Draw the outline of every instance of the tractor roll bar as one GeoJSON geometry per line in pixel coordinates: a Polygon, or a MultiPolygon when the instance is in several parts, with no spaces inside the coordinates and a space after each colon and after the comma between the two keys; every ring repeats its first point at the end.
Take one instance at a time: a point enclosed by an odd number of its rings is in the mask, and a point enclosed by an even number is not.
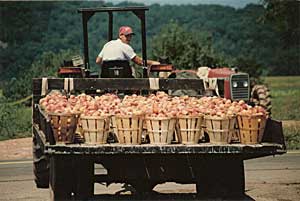
{"type": "MultiPolygon", "coordinates": [[[[145,18],[145,11],[149,10],[149,8],[147,7],[137,6],[139,7],[110,7],[88,8],[79,8],[77,12],[82,14],[83,31],[84,47],[84,64],[86,69],[90,68],[89,63],[89,59],[88,38],[88,32],[87,25],[88,21],[95,13],[100,12],[107,12],[109,16],[108,33],[108,41],[112,40],[113,30],[113,12],[126,12],[131,11],[140,19],[141,25],[142,47],[142,56],[144,65],[147,66],[147,60],[146,43],[146,39],[145,18]]],[[[143,77],[147,77],[147,69],[143,69],[143,77]]]]}

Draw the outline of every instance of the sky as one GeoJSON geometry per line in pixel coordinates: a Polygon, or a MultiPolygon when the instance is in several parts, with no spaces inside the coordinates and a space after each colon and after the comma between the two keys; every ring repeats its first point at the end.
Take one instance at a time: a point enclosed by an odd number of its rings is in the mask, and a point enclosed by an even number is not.
{"type": "MultiPolygon", "coordinates": [[[[247,4],[252,3],[258,4],[261,3],[261,0],[128,0],[127,1],[142,3],[143,3],[147,5],[150,5],[154,3],[158,3],[162,5],[167,4],[172,4],[176,5],[185,4],[215,4],[220,5],[229,6],[237,8],[242,8],[246,6],[247,4]]],[[[125,1],[127,0],[124,0],[105,0],[106,2],[119,3],[125,1]]]]}

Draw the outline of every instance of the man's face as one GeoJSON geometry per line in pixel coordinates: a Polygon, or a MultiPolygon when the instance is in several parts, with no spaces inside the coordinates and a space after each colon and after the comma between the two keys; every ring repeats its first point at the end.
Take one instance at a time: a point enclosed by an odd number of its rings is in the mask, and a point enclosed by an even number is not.
{"type": "Polygon", "coordinates": [[[121,34],[120,37],[121,41],[127,44],[129,44],[131,40],[132,36],[132,34],[128,34],[128,35],[121,34]]]}

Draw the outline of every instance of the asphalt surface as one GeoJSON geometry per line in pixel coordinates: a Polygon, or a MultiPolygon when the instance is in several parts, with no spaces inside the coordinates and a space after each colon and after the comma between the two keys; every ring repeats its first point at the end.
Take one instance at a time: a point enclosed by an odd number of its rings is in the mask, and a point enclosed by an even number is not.
{"type": "MultiPolygon", "coordinates": [[[[246,190],[246,196],[241,200],[265,200],[292,201],[300,200],[300,152],[290,152],[281,156],[272,157],[272,156],[249,160],[245,162],[246,190]]],[[[0,161],[0,201],[50,201],[50,194],[48,189],[37,189],[33,181],[32,164],[30,160],[21,161],[0,161]]],[[[168,200],[186,200],[189,198],[193,199],[196,191],[194,184],[187,184],[183,185],[174,183],[164,183],[166,184],[157,185],[154,189],[155,191],[167,196],[172,197],[168,200]]],[[[122,184],[113,184],[108,187],[96,183],[95,188],[96,199],[103,199],[102,195],[109,195],[111,199],[113,199],[113,195],[122,191],[122,184]]],[[[96,167],[97,172],[106,171],[100,167],[96,167]]],[[[125,196],[129,192],[124,192],[125,196]]],[[[167,200],[162,198],[157,200],[167,200]]]]}

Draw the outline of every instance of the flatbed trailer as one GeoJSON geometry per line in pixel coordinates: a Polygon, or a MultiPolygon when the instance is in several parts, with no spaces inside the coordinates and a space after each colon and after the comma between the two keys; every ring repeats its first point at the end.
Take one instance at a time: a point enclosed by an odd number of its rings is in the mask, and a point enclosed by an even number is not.
{"type": "Polygon", "coordinates": [[[114,143],[99,145],[90,145],[82,143],[76,144],[56,144],[53,135],[49,118],[39,107],[38,102],[44,93],[53,89],[60,90],[64,89],[68,92],[94,92],[98,89],[105,90],[131,90],[146,93],[157,90],[195,89],[199,91],[203,90],[202,80],[198,79],[128,79],[82,78],[66,79],[51,78],[47,79],[33,79],[33,129],[34,165],[37,173],[43,173],[44,178],[37,176],[36,181],[46,179],[49,184],[52,200],[83,200],[92,199],[94,195],[94,183],[124,183],[129,184],[135,188],[136,192],[142,194],[151,192],[155,185],[167,182],[175,182],[185,184],[195,182],[198,196],[239,196],[244,195],[245,187],[244,160],[273,155],[278,155],[286,153],[286,149],[283,136],[282,123],[268,118],[263,139],[263,143],[251,145],[237,143],[233,144],[219,145],[208,143],[201,143],[193,145],[174,144],[166,145],[154,145],[150,144],[134,145],[125,145],[114,143]],[[107,174],[95,174],[95,164],[100,164],[107,170],[107,174]]]}

